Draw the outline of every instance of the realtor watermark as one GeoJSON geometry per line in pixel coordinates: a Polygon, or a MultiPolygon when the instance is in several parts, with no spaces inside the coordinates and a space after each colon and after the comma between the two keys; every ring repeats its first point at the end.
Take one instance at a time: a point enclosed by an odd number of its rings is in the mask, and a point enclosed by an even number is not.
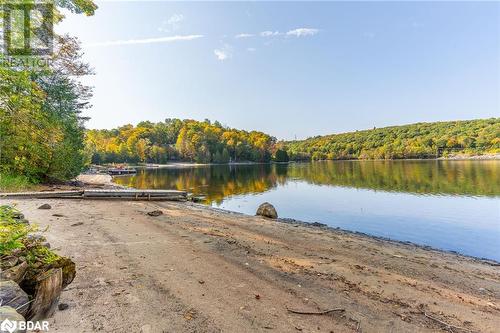
{"type": "Polygon", "coordinates": [[[18,321],[10,320],[7,318],[0,323],[0,333],[8,333],[30,331],[37,331],[42,332],[44,331],[49,332],[49,321],[18,321]]]}
{"type": "Polygon", "coordinates": [[[24,1],[4,1],[0,8],[0,17],[2,21],[2,41],[1,56],[2,65],[12,67],[46,67],[53,52],[54,42],[54,5],[52,1],[24,1]]]}

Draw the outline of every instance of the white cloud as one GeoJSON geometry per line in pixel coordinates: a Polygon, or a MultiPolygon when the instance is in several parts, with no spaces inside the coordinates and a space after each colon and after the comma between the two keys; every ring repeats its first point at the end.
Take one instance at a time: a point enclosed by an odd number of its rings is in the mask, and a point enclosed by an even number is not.
{"type": "Polygon", "coordinates": [[[227,44],[225,44],[222,48],[216,49],[213,51],[215,55],[219,61],[224,61],[232,57],[232,47],[227,44]]]}
{"type": "Polygon", "coordinates": [[[158,27],[158,31],[165,32],[169,32],[170,30],[174,30],[174,31],[180,28],[180,23],[185,20],[184,19],[184,15],[180,14],[173,14],[169,19],[165,20],[163,20],[159,28],[158,27]]]}
{"type": "Polygon", "coordinates": [[[299,37],[312,36],[318,33],[319,31],[318,29],[308,28],[296,28],[298,29],[291,30],[286,33],[287,36],[294,36],[299,37]]]}
{"type": "Polygon", "coordinates": [[[113,46],[126,45],[143,44],[162,43],[166,43],[180,41],[188,41],[198,39],[204,37],[203,35],[176,35],[178,36],[173,36],[153,38],[126,40],[109,41],[93,43],[86,44],[83,46],[90,47],[100,47],[113,46]]]}
{"type": "Polygon", "coordinates": [[[171,25],[173,25],[178,24],[184,20],[184,16],[181,14],[174,14],[168,19],[167,23],[171,25]]]}
{"type": "Polygon", "coordinates": [[[234,37],[238,39],[242,38],[245,38],[254,37],[254,34],[242,33],[237,35],[234,37]]]}
{"type": "Polygon", "coordinates": [[[260,36],[265,37],[269,37],[281,35],[283,34],[278,31],[264,31],[260,33],[260,36]]]}
{"type": "Polygon", "coordinates": [[[246,49],[248,50],[246,51],[251,52],[255,52],[256,50],[256,48],[250,47],[246,49]]]}

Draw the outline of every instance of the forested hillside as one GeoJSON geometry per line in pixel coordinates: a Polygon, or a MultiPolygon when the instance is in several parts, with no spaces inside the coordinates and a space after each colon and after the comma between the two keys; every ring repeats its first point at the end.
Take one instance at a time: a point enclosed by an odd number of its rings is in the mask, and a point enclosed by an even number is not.
{"type": "Polygon", "coordinates": [[[500,118],[491,119],[448,122],[422,123],[316,137],[301,141],[278,142],[273,136],[260,132],[239,130],[222,126],[219,122],[172,119],[157,123],[141,122],[137,126],[127,125],[111,130],[88,130],[86,136],[86,150],[93,163],[129,162],[133,163],[142,162],[165,163],[169,161],[188,161],[202,163],[223,163],[242,161],[267,162],[271,160],[283,162],[290,160],[349,159],[392,159],[415,158],[434,158],[438,147],[442,156],[451,153],[471,154],[494,153],[500,151],[500,118]]]}
{"type": "Polygon", "coordinates": [[[500,118],[477,120],[424,123],[419,123],[401,126],[396,126],[331,135],[315,137],[299,141],[291,141],[286,143],[286,148],[291,160],[352,159],[393,159],[416,158],[432,158],[436,156],[437,149],[440,148],[440,156],[452,153],[474,154],[491,153],[500,153],[500,118]]]}
{"type": "Polygon", "coordinates": [[[86,136],[86,148],[94,163],[127,162],[145,162],[164,163],[168,161],[182,160],[203,163],[227,163],[231,161],[246,161],[265,162],[270,161],[273,153],[277,148],[276,139],[262,132],[238,130],[226,127],[217,122],[173,119],[168,119],[160,123],[142,122],[135,126],[127,125],[111,130],[88,130],[86,136]]]}

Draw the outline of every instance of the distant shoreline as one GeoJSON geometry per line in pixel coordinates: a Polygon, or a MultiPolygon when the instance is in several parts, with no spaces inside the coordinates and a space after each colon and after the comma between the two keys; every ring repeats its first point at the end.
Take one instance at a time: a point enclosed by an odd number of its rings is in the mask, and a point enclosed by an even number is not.
{"type": "Polygon", "coordinates": [[[250,161],[227,163],[206,163],[184,162],[174,162],[166,164],[160,164],[152,163],[145,165],[130,165],[130,167],[145,169],[168,168],[198,167],[207,166],[220,166],[224,165],[228,166],[274,164],[283,164],[304,163],[319,162],[332,161],[336,162],[345,161],[434,161],[448,161],[471,160],[500,160],[500,154],[487,154],[483,155],[458,155],[446,157],[432,158],[420,158],[398,159],[334,159],[312,160],[293,161],[285,162],[276,162],[272,161],[268,162],[254,162],[250,161]]]}

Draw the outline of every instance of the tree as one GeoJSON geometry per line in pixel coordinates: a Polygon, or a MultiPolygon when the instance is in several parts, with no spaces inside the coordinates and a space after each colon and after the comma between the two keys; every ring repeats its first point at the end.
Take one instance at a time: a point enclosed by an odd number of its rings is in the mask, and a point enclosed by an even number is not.
{"type": "MultiPolygon", "coordinates": [[[[85,119],[79,113],[88,106],[86,101],[91,95],[91,90],[79,83],[78,77],[89,74],[89,66],[82,62],[77,40],[66,36],[55,36],[55,51],[49,66],[39,71],[35,71],[20,64],[16,67],[0,67],[0,172],[26,176],[33,181],[45,179],[68,179],[79,173],[85,161],[83,140],[84,136],[83,123],[85,119]]],[[[97,7],[90,0],[69,0],[57,3],[59,6],[77,13],[92,15],[97,7]]],[[[59,21],[63,16],[56,10],[55,16],[59,21]]]]}
{"type": "Polygon", "coordinates": [[[289,157],[287,151],[283,149],[278,149],[275,154],[274,160],[277,162],[287,162],[289,161],[289,157]]]}

